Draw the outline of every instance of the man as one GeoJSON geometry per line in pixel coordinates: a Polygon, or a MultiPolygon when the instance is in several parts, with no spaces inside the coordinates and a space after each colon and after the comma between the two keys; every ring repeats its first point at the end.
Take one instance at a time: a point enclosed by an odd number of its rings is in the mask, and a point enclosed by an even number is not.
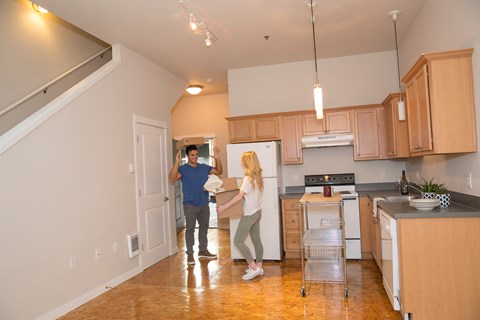
{"type": "Polygon", "coordinates": [[[198,149],[194,144],[186,147],[186,153],[188,162],[180,167],[180,149],[177,153],[175,162],[170,172],[169,177],[170,182],[174,182],[181,179],[182,183],[184,213],[186,221],[186,229],[185,236],[187,259],[187,264],[195,264],[193,247],[195,243],[194,234],[197,220],[199,225],[198,239],[199,243],[198,247],[199,249],[198,258],[215,259],[218,257],[208,251],[208,239],[207,235],[209,226],[210,213],[209,204],[209,193],[202,188],[211,173],[217,175],[222,174],[222,164],[220,160],[220,153],[217,147],[213,147],[213,157],[215,160],[215,168],[198,162],[198,149]]]}

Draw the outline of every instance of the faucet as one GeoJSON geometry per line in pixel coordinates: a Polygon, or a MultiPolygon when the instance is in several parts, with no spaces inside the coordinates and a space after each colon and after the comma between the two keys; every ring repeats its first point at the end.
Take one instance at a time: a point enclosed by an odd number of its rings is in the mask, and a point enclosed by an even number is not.
{"type": "Polygon", "coordinates": [[[416,185],[410,183],[409,185],[408,183],[408,187],[420,193],[424,192],[419,188],[415,186],[416,185]]]}

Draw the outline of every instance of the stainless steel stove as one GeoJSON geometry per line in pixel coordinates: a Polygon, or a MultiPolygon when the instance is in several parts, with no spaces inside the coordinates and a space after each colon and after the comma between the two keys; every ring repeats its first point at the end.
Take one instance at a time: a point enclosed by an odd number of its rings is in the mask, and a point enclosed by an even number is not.
{"type": "MultiPolygon", "coordinates": [[[[355,178],[354,173],[343,173],[339,174],[325,174],[305,175],[305,193],[323,193],[323,186],[329,186],[332,188],[332,192],[340,194],[344,202],[345,235],[346,237],[346,259],[361,259],[360,219],[358,194],[355,190],[355,178]]],[[[309,213],[309,225],[311,220],[314,224],[317,215],[309,213]]],[[[324,208],[316,207],[316,210],[325,210],[324,208]]],[[[333,216],[335,213],[331,212],[333,216]]]]}

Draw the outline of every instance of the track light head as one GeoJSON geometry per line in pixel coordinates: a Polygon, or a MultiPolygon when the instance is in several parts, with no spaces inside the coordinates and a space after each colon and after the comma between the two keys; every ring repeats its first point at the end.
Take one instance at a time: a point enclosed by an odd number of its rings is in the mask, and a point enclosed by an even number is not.
{"type": "Polygon", "coordinates": [[[212,44],[212,40],[211,35],[209,31],[207,31],[206,34],[205,43],[206,47],[210,47],[212,44]]]}

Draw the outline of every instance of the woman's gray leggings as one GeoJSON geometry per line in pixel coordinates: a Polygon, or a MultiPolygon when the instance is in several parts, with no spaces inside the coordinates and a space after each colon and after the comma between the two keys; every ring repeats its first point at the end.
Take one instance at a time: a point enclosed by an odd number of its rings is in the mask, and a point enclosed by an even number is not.
{"type": "Polygon", "coordinates": [[[260,229],[261,209],[252,215],[242,216],[235,234],[234,241],[235,246],[236,246],[249,264],[255,261],[250,250],[246,244],[245,245],[245,240],[249,234],[255,249],[255,255],[257,263],[263,263],[263,247],[260,235],[260,229]]]}

